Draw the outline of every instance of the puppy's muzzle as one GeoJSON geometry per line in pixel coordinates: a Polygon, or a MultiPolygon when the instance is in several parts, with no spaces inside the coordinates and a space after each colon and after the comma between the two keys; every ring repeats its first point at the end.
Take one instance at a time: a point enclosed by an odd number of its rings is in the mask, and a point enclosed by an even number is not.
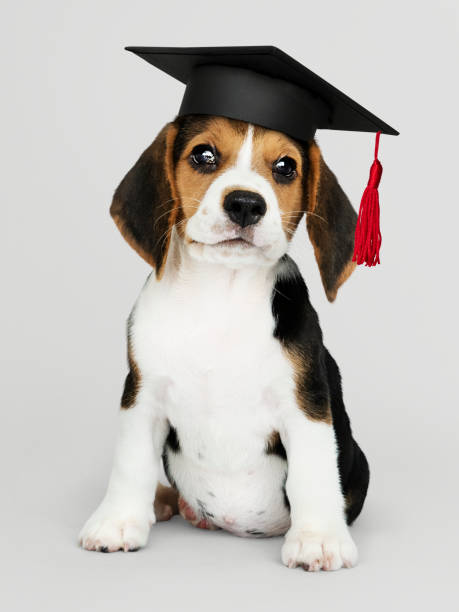
{"type": "Polygon", "coordinates": [[[250,225],[256,224],[265,214],[267,209],[265,201],[259,193],[241,190],[236,190],[227,194],[223,203],[223,208],[231,220],[238,225],[243,228],[250,225]]]}

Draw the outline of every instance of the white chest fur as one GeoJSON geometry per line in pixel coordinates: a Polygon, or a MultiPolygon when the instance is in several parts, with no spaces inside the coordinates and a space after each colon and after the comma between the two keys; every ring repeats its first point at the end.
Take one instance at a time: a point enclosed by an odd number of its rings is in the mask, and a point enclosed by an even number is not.
{"type": "Polygon", "coordinates": [[[182,495],[196,512],[205,511],[216,525],[241,533],[259,532],[273,534],[285,531],[289,522],[289,514],[284,500],[283,487],[286,475],[286,462],[276,455],[266,453],[267,440],[272,433],[279,430],[280,415],[286,403],[292,405],[293,391],[292,369],[273,334],[274,324],[271,308],[272,272],[268,270],[229,270],[221,266],[200,263],[198,271],[192,261],[180,268],[180,277],[170,268],[159,283],[152,275],[147,282],[135,307],[131,321],[131,345],[144,385],[151,388],[157,411],[176,429],[180,447],[179,453],[169,452],[169,468],[182,495]]]}

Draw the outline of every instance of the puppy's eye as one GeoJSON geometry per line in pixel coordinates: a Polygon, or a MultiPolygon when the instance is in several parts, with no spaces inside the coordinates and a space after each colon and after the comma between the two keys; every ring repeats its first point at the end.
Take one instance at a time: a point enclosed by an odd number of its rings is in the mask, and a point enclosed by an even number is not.
{"type": "Polygon", "coordinates": [[[296,164],[295,160],[287,156],[286,156],[279,159],[273,163],[272,169],[273,175],[276,181],[285,183],[290,181],[294,179],[297,175],[296,168],[296,164]]]}
{"type": "Polygon", "coordinates": [[[211,172],[216,169],[217,161],[217,153],[215,149],[210,145],[205,144],[201,144],[194,147],[191,153],[190,157],[190,161],[193,166],[200,171],[207,172],[211,172]]]}

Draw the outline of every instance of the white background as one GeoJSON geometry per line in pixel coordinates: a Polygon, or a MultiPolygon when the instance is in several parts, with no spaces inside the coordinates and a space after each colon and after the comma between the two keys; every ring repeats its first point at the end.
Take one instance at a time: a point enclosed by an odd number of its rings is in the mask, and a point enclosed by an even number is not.
{"type": "MultiPolygon", "coordinates": [[[[459,556],[457,461],[458,425],[457,359],[458,109],[458,15],[450,1],[422,2],[351,0],[319,3],[306,0],[194,2],[46,0],[39,2],[3,2],[1,19],[2,111],[1,323],[2,422],[0,431],[2,604],[5,610],[282,610],[315,608],[349,610],[428,609],[454,605],[453,590],[459,556]],[[353,530],[362,558],[357,569],[313,575],[284,568],[280,562],[281,539],[245,540],[230,535],[193,529],[180,519],[154,527],[148,548],[135,554],[100,555],[78,549],[77,532],[105,491],[114,444],[117,410],[125,373],[125,319],[149,269],[123,242],[107,213],[114,188],[156,133],[177,112],[184,87],[122,49],[126,45],[176,46],[274,44],[289,53],[401,131],[400,137],[382,136],[380,154],[384,169],[381,191],[383,243],[380,268],[357,270],[331,306],[326,302],[304,227],[299,229],[291,252],[303,271],[321,320],[325,341],[342,369],[346,402],[356,437],[370,460],[372,479],[367,503],[353,530]]],[[[374,145],[373,135],[323,131],[317,135],[323,154],[357,208],[367,178],[374,145]]]]}

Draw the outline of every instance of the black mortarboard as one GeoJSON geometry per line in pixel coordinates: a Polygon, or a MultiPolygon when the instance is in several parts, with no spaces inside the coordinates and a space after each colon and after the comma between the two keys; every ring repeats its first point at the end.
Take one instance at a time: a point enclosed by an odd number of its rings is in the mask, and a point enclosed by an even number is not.
{"type": "Polygon", "coordinates": [[[375,132],[397,135],[397,131],[285,53],[273,46],[249,46],[245,47],[207,47],[185,48],[163,47],[129,47],[125,48],[187,85],[178,115],[197,114],[212,114],[242,120],[284,133],[299,140],[310,140],[317,129],[327,129],[375,132]]]}
{"type": "Polygon", "coordinates": [[[310,140],[317,129],[326,129],[371,132],[376,132],[375,158],[371,168],[369,181],[362,197],[356,229],[353,261],[371,266],[379,263],[379,251],[381,243],[381,235],[379,227],[379,198],[377,190],[382,172],[382,167],[377,157],[380,133],[398,135],[397,131],[317,75],[282,51],[273,46],[249,46],[245,47],[205,47],[187,48],[165,47],[126,47],[131,51],[166,73],[186,84],[186,89],[178,115],[202,114],[222,116],[255,124],[284,133],[298,140],[310,140]]]}

